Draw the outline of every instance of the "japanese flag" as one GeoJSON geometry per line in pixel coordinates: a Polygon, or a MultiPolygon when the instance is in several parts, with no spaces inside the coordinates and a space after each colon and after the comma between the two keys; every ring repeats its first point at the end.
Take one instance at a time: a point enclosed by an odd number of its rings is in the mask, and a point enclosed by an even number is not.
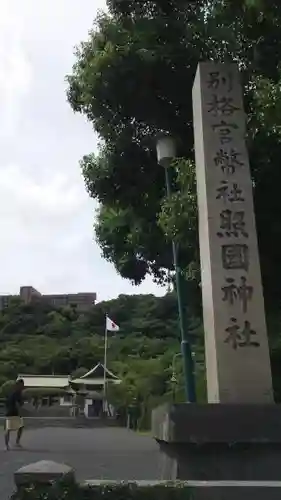
{"type": "Polygon", "coordinates": [[[115,323],[107,316],[106,317],[106,327],[107,331],[115,332],[119,331],[119,326],[115,323]]]}

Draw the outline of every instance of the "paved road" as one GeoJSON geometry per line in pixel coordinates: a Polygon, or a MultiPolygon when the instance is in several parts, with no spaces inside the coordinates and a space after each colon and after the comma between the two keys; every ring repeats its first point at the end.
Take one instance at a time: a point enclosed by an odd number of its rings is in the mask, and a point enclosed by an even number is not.
{"type": "MultiPolygon", "coordinates": [[[[7,453],[1,445],[0,446],[0,498],[4,500],[8,499],[13,489],[13,473],[23,465],[45,459],[67,464],[73,467],[76,471],[78,479],[111,479],[115,480],[146,479],[159,479],[158,447],[153,439],[147,436],[140,436],[126,429],[116,428],[84,429],[48,428],[33,430],[26,430],[22,443],[26,449],[22,451],[11,450],[7,453]]],[[[0,431],[0,437],[3,443],[3,433],[0,431]]]]}

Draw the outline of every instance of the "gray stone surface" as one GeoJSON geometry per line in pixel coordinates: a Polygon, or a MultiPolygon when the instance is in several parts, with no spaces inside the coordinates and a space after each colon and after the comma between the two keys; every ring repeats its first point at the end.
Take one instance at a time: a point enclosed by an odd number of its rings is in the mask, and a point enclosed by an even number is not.
{"type": "Polygon", "coordinates": [[[50,460],[42,460],[37,462],[31,463],[22,467],[15,472],[14,476],[15,480],[15,484],[18,486],[34,484],[40,483],[47,484],[55,480],[68,476],[74,476],[74,472],[72,468],[64,464],[55,462],[50,460]]]}
{"type": "Polygon", "coordinates": [[[154,410],[152,416],[152,434],[157,439],[173,443],[193,443],[197,444],[216,443],[243,443],[258,442],[262,443],[269,442],[281,445],[281,405],[243,405],[203,404],[199,405],[195,404],[184,403],[175,405],[166,404],[154,410]]]}
{"type": "Polygon", "coordinates": [[[180,405],[163,406],[153,412],[153,435],[158,441],[161,452],[161,478],[167,480],[181,479],[188,480],[279,480],[280,476],[281,448],[281,407],[276,405],[227,405],[217,404],[199,405],[184,404],[180,405]]]}
{"type": "MultiPolygon", "coordinates": [[[[268,488],[281,488],[281,481],[196,481],[191,480],[187,481],[184,481],[180,484],[192,487],[198,487],[202,488],[213,487],[227,487],[225,488],[233,487],[238,488],[242,487],[249,488],[253,487],[268,488]]],[[[168,486],[172,484],[166,481],[156,480],[137,480],[136,482],[140,487],[164,485],[168,486]]],[[[85,482],[87,485],[92,486],[111,484],[116,484],[116,481],[110,480],[90,480],[85,482]]],[[[129,481],[128,484],[133,483],[129,481]]]]}
{"type": "Polygon", "coordinates": [[[76,429],[66,428],[42,428],[34,430],[27,430],[24,435],[22,443],[26,449],[22,451],[12,450],[8,453],[4,449],[4,443],[3,430],[0,434],[0,484],[1,500],[7,500],[14,488],[14,474],[19,468],[28,464],[42,460],[51,460],[55,462],[62,463],[74,468],[78,480],[97,479],[125,480],[144,479],[156,479],[160,478],[159,465],[159,453],[157,445],[151,437],[138,435],[125,429],[117,428],[76,429]],[[1,448],[1,439],[3,444],[1,448]]]}
{"type": "MultiPolygon", "coordinates": [[[[281,492],[281,481],[270,482],[260,481],[255,482],[245,481],[190,481],[186,482],[182,482],[180,485],[190,489],[191,498],[194,500],[264,500],[265,498],[268,500],[279,500],[281,492]]],[[[153,487],[162,485],[168,488],[172,487],[172,483],[163,481],[137,481],[139,487],[153,487]]],[[[89,486],[95,486],[108,484],[108,481],[90,481],[89,486]]],[[[115,484],[113,481],[109,484],[115,484]]],[[[188,494],[186,498],[190,498],[188,494]]]]}
{"type": "Polygon", "coordinates": [[[209,403],[273,403],[272,381],[268,343],[253,203],[252,184],[245,138],[245,130],[246,126],[241,84],[237,65],[202,62],[198,66],[193,89],[193,108],[199,229],[201,273],[206,359],[208,398],[209,403]]]}

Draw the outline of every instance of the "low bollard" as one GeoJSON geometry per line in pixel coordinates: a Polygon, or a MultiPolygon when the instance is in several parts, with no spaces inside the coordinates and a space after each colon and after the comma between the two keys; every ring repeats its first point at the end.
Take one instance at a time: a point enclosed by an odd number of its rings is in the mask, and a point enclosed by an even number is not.
{"type": "Polygon", "coordinates": [[[26,488],[30,486],[37,485],[47,486],[59,480],[66,479],[75,481],[75,475],[73,469],[67,465],[58,463],[51,461],[45,460],[41,461],[24,466],[15,472],[14,477],[15,484],[18,489],[22,488],[26,488]]]}

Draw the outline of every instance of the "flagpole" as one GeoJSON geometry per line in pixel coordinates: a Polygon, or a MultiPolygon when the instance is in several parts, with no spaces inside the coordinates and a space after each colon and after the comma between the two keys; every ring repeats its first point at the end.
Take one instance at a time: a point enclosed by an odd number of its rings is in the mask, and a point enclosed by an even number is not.
{"type": "Polygon", "coordinates": [[[106,410],[106,379],[107,361],[107,347],[108,341],[107,322],[107,316],[106,314],[105,321],[105,327],[104,346],[104,378],[103,382],[104,396],[104,402],[103,407],[104,413],[106,410]]]}

